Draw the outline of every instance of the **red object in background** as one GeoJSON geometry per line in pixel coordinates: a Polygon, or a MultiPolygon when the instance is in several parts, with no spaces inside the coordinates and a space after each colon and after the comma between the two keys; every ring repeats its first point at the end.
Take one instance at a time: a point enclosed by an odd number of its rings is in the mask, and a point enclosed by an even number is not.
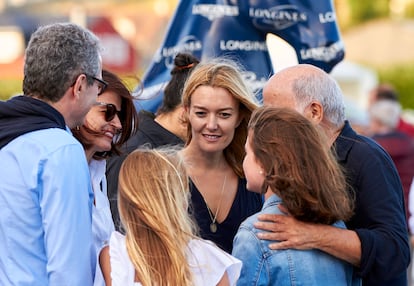
{"type": "Polygon", "coordinates": [[[118,33],[108,19],[102,17],[92,21],[87,27],[96,34],[101,41],[105,51],[102,54],[104,68],[106,68],[116,73],[127,74],[135,74],[138,67],[138,58],[134,49],[130,43],[118,33]]]}
{"type": "Polygon", "coordinates": [[[397,129],[402,132],[407,134],[411,137],[414,138],[414,125],[411,124],[407,122],[401,118],[400,117],[399,123],[397,129]]]}
{"type": "Polygon", "coordinates": [[[14,61],[10,63],[4,64],[0,64],[0,79],[16,79],[23,78],[24,57],[23,55],[14,61]]]}

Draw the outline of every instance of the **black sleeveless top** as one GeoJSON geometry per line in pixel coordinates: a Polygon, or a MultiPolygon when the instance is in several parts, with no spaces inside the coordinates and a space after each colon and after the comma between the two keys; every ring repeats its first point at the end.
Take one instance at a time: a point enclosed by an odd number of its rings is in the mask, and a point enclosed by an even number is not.
{"type": "Polygon", "coordinates": [[[262,195],[246,190],[246,178],[239,178],[237,192],[233,203],[228,214],[228,215],[222,223],[216,222],[217,230],[214,234],[209,227],[212,221],[206,204],[201,194],[190,179],[191,203],[190,212],[198,225],[201,237],[205,239],[213,241],[215,244],[227,252],[232,253],[233,239],[241,223],[250,216],[261,210],[263,203],[262,195]]]}

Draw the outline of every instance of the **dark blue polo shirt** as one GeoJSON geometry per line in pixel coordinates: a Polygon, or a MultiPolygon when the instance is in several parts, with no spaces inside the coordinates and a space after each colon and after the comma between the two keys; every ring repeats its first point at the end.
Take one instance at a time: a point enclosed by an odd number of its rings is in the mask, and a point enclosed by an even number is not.
{"type": "Polygon", "coordinates": [[[355,272],[362,277],[364,286],[370,285],[403,286],[407,285],[407,275],[406,270],[410,261],[409,237],[406,222],[402,186],[396,169],[389,155],[379,145],[369,138],[356,134],[347,121],[334,145],[339,161],[345,170],[350,191],[354,192],[356,205],[353,217],[347,223],[347,227],[355,231],[360,238],[362,249],[361,265],[355,272]]]}

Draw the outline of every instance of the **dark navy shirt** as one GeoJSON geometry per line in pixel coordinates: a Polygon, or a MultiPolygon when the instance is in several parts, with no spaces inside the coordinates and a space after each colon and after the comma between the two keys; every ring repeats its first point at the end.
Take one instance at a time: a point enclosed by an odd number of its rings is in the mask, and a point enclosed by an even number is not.
{"type": "Polygon", "coordinates": [[[356,273],[363,278],[363,285],[403,286],[407,285],[406,269],[410,261],[410,253],[402,186],[396,169],[390,157],[379,145],[369,138],[356,134],[347,121],[334,145],[338,158],[346,173],[350,191],[354,192],[356,205],[353,217],[345,225],[356,232],[361,242],[362,250],[361,264],[356,273]]]}
{"type": "Polygon", "coordinates": [[[191,197],[192,204],[190,212],[192,213],[198,225],[201,237],[208,240],[211,240],[228,253],[232,252],[233,239],[240,225],[245,219],[261,210],[263,204],[262,195],[246,190],[246,179],[242,178],[239,178],[237,192],[234,201],[228,214],[224,221],[220,223],[216,222],[217,226],[217,231],[213,234],[210,229],[210,225],[212,222],[207,206],[201,194],[196,187],[194,183],[190,181],[191,197]]]}

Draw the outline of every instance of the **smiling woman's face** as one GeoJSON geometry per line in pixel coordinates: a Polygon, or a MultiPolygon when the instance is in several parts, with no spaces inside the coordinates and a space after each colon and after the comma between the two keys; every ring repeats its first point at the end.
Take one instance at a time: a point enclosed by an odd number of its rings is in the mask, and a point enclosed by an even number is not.
{"type": "Polygon", "coordinates": [[[188,110],[188,118],[191,125],[192,139],[191,144],[197,144],[199,149],[205,152],[221,152],[230,144],[233,139],[235,130],[239,123],[239,102],[225,89],[220,87],[200,86],[194,92],[191,98],[191,104],[188,110]]]}
{"type": "Polygon", "coordinates": [[[105,92],[97,98],[97,101],[104,104],[98,105],[93,106],[85,117],[84,126],[89,129],[96,134],[84,134],[89,143],[93,145],[91,148],[92,153],[98,152],[102,152],[111,150],[111,144],[115,135],[117,134],[122,127],[119,117],[116,114],[113,119],[108,122],[105,118],[105,112],[107,108],[105,104],[112,104],[115,106],[117,111],[121,111],[121,97],[113,92],[111,91],[105,92]]]}

